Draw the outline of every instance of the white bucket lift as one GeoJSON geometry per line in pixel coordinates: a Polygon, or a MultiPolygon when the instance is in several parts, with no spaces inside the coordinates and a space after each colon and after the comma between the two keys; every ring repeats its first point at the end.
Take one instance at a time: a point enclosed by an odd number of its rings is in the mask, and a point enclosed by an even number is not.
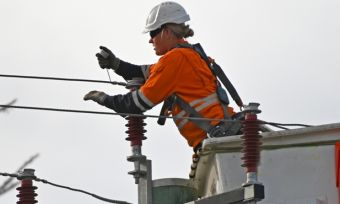
{"type": "MultiPolygon", "coordinates": [[[[289,130],[262,133],[261,160],[258,172],[258,179],[265,187],[265,198],[259,203],[264,204],[339,204],[339,197],[337,185],[339,178],[339,164],[335,161],[339,159],[339,154],[340,150],[337,150],[336,144],[340,139],[340,123],[289,130]]],[[[245,176],[244,169],[241,165],[241,142],[240,135],[220,138],[208,138],[203,144],[203,148],[193,180],[194,184],[198,191],[198,196],[202,198],[208,198],[218,194],[229,192],[240,187],[245,180],[245,176]]]]}

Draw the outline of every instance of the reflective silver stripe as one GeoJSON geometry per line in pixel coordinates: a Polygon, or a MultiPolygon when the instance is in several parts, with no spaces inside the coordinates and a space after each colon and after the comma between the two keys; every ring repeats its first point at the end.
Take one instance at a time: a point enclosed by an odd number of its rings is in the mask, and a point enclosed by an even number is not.
{"type": "MultiPolygon", "coordinates": [[[[208,96],[203,98],[197,99],[189,103],[190,106],[194,106],[202,102],[208,103],[211,99],[218,99],[218,97],[216,93],[212,93],[214,94],[208,95],[208,96]]],[[[185,115],[187,111],[183,110],[177,114],[174,116],[173,116],[175,121],[179,119],[185,115]]]]}
{"type": "Polygon", "coordinates": [[[149,77],[150,73],[150,69],[151,65],[142,65],[141,68],[143,74],[146,81],[149,77]]]}
{"type": "MultiPolygon", "coordinates": [[[[195,108],[196,111],[199,112],[205,108],[215,103],[219,103],[219,99],[217,98],[212,98],[210,99],[204,103],[195,108]]],[[[189,119],[183,119],[177,126],[180,131],[184,126],[185,125],[189,122],[189,119]]]]}
{"type": "Polygon", "coordinates": [[[185,110],[180,111],[178,114],[177,114],[174,116],[173,117],[174,121],[181,119],[185,114],[187,114],[185,110]]]}
{"type": "Polygon", "coordinates": [[[151,108],[155,106],[155,104],[148,99],[139,89],[137,93],[138,95],[142,100],[143,102],[149,106],[149,107],[146,108],[151,108]]]}
{"type": "Polygon", "coordinates": [[[213,98],[217,98],[217,93],[211,93],[213,94],[209,95],[206,97],[199,99],[197,99],[189,103],[189,105],[193,106],[199,103],[204,101],[206,102],[213,98]]]}
{"type": "Polygon", "coordinates": [[[132,97],[134,102],[138,108],[142,111],[146,111],[146,108],[142,105],[140,103],[138,99],[137,92],[138,91],[133,91],[132,93],[132,97]]]}

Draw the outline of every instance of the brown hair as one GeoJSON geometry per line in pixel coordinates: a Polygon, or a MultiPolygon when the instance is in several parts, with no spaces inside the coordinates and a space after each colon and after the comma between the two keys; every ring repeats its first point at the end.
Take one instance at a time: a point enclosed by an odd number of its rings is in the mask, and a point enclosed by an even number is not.
{"type": "Polygon", "coordinates": [[[192,37],[194,35],[194,31],[188,26],[190,25],[186,25],[183,23],[181,24],[169,23],[165,25],[167,26],[173,33],[177,38],[183,38],[192,37]]]}

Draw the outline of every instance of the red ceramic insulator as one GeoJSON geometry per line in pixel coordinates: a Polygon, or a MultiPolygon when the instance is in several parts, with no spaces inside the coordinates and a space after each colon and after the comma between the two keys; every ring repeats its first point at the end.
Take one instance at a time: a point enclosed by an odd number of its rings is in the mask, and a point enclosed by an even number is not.
{"type": "Polygon", "coordinates": [[[129,136],[125,139],[131,142],[131,146],[139,145],[140,147],[142,144],[142,140],[144,140],[147,138],[143,135],[146,131],[143,127],[147,124],[145,123],[144,122],[144,118],[142,117],[130,117],[130,116],[126,118],[128,122],[125,126],[129,128],[128,129],[126,132],[128,135],[129,136]]]}
{"type": "Polygon", "coordinates": [[[259,164],[260,158],[260,151],[261,141],[260,141],[262,137],[259,133],[260,129],[260,125],[257,119],[257,115],[253,113],[247,113],[245,117],[245,119],[243,123],[243,131],[244,133],[242,137],[243,141],[243,146],[242,153],[243,151],[243,156],[241,159],[245,162],[241,165],[246,168],[246,172],[257,172],[257,168],[259,164]]]}
{"type": "Polygon", "coordinates": [[[21,186],[16,189],[20,192],[19,193],[17,196],[19,199],[20,200],[16,203],[19,204],[31,204],[38,203],[38,201],[34,198],[38,195],[35,193],[35,189],[36,191],[37,187],[33,186],[33,183],[31,179],[25,179],[21,181],[21,186]]]}

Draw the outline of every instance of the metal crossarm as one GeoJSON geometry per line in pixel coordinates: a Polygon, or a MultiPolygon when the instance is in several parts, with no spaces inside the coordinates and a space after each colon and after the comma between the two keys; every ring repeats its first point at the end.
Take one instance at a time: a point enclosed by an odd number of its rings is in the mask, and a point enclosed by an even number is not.
{"type": "Polygon", "coordinates": [[[251,185],[240,188],[227,192],[216,195],[202,199],[194,201],[185,204],[246,204],[252,202],[256,202],[261,200],[264,199],[264,186],[261,184],[255,184],[251,185]]]}

